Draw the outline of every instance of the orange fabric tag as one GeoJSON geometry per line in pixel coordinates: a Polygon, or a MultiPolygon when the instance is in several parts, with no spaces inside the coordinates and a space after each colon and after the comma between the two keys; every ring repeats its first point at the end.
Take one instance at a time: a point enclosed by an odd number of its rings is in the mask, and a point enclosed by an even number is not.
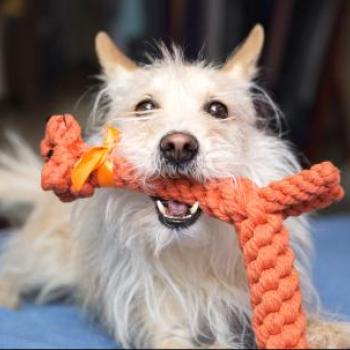
{"type": "Polygon", "coordinates": [[[98,184],[102,187],[113,187],[114,185],[113,170],[113,162],[111,159],[107,159],[97,170],[96,172],[97,180],[98,184]]]}
{"type": "Polygon", "coordinates": [[[76,163],[72,170],[71,177],[72,186],[75,191],[80,191],[86,181],[93,171],[97,170],[97,180],[100,186],[113,186],[113,164],[112,160],[108,159],[108,156],[119,141],[120,137],[120,132],[118,128],[108,127],[104,138],[102,146],[95,146],[89,149],[76,163]]]}

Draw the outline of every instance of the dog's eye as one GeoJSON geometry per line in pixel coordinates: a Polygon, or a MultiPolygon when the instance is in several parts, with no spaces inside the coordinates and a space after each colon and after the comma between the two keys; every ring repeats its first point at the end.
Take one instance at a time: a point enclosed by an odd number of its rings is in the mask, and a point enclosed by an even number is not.
{"type": "Polygon", "coordinates": [[[159,107],[157,103],[151,99],[147,99],[140,101],[135,107],[135,111],[138,112],[147,112],[151,111],[155,109],[158,109],[159,107]]]}
{"type": "Polygon", "coordinates": [[[219,119],[226,119],[228,116],[228,109],[226,105],[219,101],[210,101],[212,102],[208,102],[204,107],[205,111],[212,116],[219,119]]]}

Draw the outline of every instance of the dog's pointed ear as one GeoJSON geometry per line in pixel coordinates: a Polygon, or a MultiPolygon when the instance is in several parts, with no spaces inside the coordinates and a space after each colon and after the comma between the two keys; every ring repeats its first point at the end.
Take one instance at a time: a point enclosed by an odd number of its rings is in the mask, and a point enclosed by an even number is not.
{"type": "Polygon", "coordinates": [[[222,70],[242,78],[248,80],[252,79],[255,73],[256,69],[256,64],[260,56],[263,47],[264,39],[264,30],[261,24],[256,24],[250,32],[248,36],[242,44],[236,49],[223,66],[222,70]]]}
{"type": "Polygon", "coordinates": [[[123,69],[127,71],[132,71],[138,68],[137,67],[136,63],[123,54],[119,48],[115,44],[108,34],[104,32],[98,32],[95,38],[95,49],[100,63],[107,77],[112,77],[114,72],[118,67],[123,69]]]}

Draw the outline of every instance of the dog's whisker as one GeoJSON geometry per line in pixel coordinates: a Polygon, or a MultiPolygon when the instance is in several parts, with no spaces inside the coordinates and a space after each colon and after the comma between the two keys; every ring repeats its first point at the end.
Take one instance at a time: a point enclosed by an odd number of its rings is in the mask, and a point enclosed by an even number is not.
{"type": "Polygon", "coordinates": [[[218,122],[223,123],[234,120],[237,120],[237,116],[235,115],[231,115],[233,116],[228,116],[228,117],[224,119],[218,120],[218,122]]]}
{"type": "Polygon", "coordinates": [[[141,115],[139,116],[150,114],[154,114],[161,111],[161,109],[152,109],[154,110],[146,111],[132,111],[120,112],[121,114],[126,115],[141,115]]]}
{"type": "Polygon", "coordinates": [[[148,112],[143,113],[131,112],[128,112],[124,113],[120,113],[121,115],[109,119],[110,122],[117,121],[125,121],[127,122],[136,121],[153,120],[159,118],[160,115],[157,113],[153,112],[153,113],[148,112]]]}

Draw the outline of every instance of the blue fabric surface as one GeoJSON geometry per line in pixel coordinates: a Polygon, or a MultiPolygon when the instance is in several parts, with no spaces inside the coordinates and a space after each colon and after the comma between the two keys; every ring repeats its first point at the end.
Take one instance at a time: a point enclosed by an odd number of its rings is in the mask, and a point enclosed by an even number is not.
{"type": "Polygon", "coordinates": [[[41,306],[41,305],[26,304],[18,311],[12,311],[0,309],[0,348],[18,348],[37,349],[35,348],[48,349],[52,348],[91,349],[102,348],[109,349],[118,348],[114,341],[108,337],[100,327],[94,324],[81,314],[77,308],[73,306],[62,304],[57,304],[41,306]]]}
{"type": "MultiPolygon", "coordinates": [[[[98,326],[93,324],[85,317],[79,311],[76,307],[64,304],[54,304],[42,306],[26,304],[18,311],[11,311],[0,309],[0,348],[86,348],[118,348],[117,344],[98,326]]],[[[328,311],[340,313],[350,321],[350,238],[350,216],[319,218],[313,222],[316,251],[314,266],[314,279],[319,291],[323,302],[328,311]]]]}
{"type": "Polygon", "coordinates": [[[350,321],[350,216],[335,216],[331,217],[318,218],[314,220],[313,229],[313,234],[315,246],[315,259],[313,262],[313,267],[314,281],[320,294],[322,303],[327,311],[336,313],[348,321],[350,321]]]}

